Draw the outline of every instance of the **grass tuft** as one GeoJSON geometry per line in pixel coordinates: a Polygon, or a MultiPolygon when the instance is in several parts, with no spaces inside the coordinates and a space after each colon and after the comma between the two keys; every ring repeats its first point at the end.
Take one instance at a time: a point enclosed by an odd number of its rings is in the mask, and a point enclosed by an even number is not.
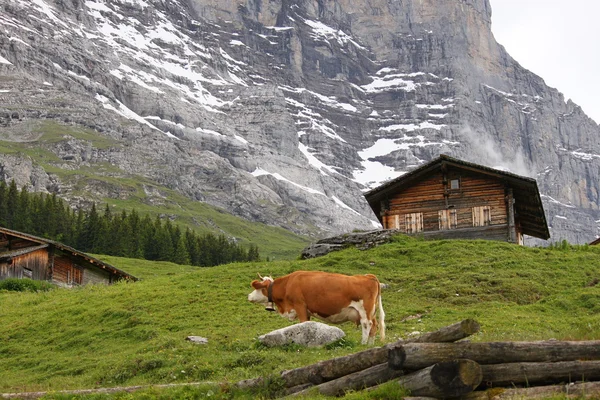
{"type": "Polygon", "coordinates": [[[27,292],[43,292],[51,290],[57,287],[48,282],[43,281],[39,281],[28,279],[8,278],[0,281],[0,291],[27,292]]]}

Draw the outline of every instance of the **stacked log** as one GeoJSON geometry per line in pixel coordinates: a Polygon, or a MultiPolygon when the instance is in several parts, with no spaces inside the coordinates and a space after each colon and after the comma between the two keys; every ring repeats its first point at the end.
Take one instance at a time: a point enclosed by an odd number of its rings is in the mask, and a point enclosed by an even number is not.
{"type": "MultiPolygon", "coordinates": [[[[481,369],[481,383],[473,389],[479,389],[479,394],[483,390],[491,388],[509,388],[519,386],[527,386],[532,396],[531,386],[547,384],[583,382],[588,382],[588,396],[600,396],[600,385],[596,381],[600,381],[600,341],[554,341],[522,342],[499,342],[477,343],[463,342],[448,344],[414,343],[395,346],[389,353],[388,364],[391,369],[400,370],[405,372],[424,369],[433,364],[456,359],[468,359],[478,364],[481,369]]],[[[452,395],[440,396],[418,388],[410,392],[417,396],[442,397],[457,397],[452,395]]],[[[505,390],[496,390],[479,397],[475,393],[472,398],[494,398],[505,390]]],[[[539,388],[539,394],[549,390],[551,394],[556,392],[555,388],[547,389],[539,388]]],[[[524,396],[514,388],[514,396],[524,396]]]]}
{"type": "MultiPolygon", "coordinates": [[[[426,333],[418,337],[404,341],[400,340],[382,347],[377,347],[353,354],[319,362],[308,366],[281,372],[279,376],[283,381],[288,394],[299,392],[310,387],[350,375],[357,372],[365,377],[356,377],[356,388],[368,387],[394,378],[403,374],[403,372],[387,371],[389,368],[387,364],[389,351],[396,346],[405,343],[440,342],[453,342],[465,338],[478,332],[481,326],[471,318],[446,327],[433,332],[426,333]],[[372,380],[368,378],[372,372],[376,375],[382,375],[381,379],[372,380]],[[382,371],[386,371],[391,374],[388,380],[382,371]],[[374,371],[369,371],[373,367],[377,367],[374,371]]],[[[265,382],[265,378],[261,377],[238,382],[237,387],[244,389],[250,389],[262,386],[265,382]]],[[[345,390],[353,389],[349,387],[345,390]]]]}
{"type": "MultiPolygon", "coordinates": [[[[487,399],[528,398],[553,396],[560,394],[578,393],[582,396],[600,397],[600,341],[561,341],[513,342],[477,342],[459,341],[479,331],[479,324],[472,320],[466,320],[408,341],[400,341],[345,356],[319,362],[308,366],[281,372],[277,377],[281,379],[285,388],[282,395],[299,396],[315,393],[331,396],[339,396],[348,391],[373,388],[382,383],[393,380],[410,391],[413,396],[432,398],[463,398],[471,400],[487,399]]],[[[237,386],[241,388],[252,388],[265,384],[263,377],[239,382],[237,386]]]]}

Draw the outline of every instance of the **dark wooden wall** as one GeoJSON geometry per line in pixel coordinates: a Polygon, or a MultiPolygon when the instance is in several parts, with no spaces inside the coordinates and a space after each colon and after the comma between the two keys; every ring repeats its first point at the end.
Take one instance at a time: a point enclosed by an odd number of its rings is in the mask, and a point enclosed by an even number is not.
{"type": "Polygon", "coordinates": [[[41,249],[30,253],[13,257],[10,263],[5,262],[0,264],[0,279],[13,278],[28,278],[38,280],[44,280],[48,279],[48,253],[47,249],[41,249]]]}
{"type": "Polygon", "coordinates": [[[95,284],[100,283],[107,284],[112,283],[111,274],[108,272],[98,268],[85,268],[83,276],[83,284],[95,284]]]}
{"type": "Polygon", "coordinates": [[[112,283],[111,274],[86,261],[84,258],[60,251],[57,251],[54,260],[54,266],[52,279],[54,283],[67,286],[93,284],[102,283],[107,284],[112,283]]]}
{"type": "Polygon", "coordinates": [[[413,213],[423,213],[423,234],[431,233],[440,231],[439,210],[455,209],[457,222],[455,229],[443,231],[442,237],[447,233],[453,237],[480,238],[499,240],[508,240],[508,214],[505,187],[501,181],[488,176],[465,170],[449,170],[444,173],[440,171],[390,197],[388,201],[388,209],[382,217],[382,222],[387,229],[398,229],[406,231],[406,215],[413,213]],[[488,227],[473,227],[473,207],[489,206],[491,222],[488,227]],[[460,179],[460,188],[456,190],[450,190],[450,179],[460,179]],[[463,236],[458,236],[460,230],[465,230],[463,236]]]}
{"type": "Polygon", "coordinates": [[[65,285],[82,284],[82,279],[83,271],[75,265],[73,261],[69,257],[61,255],[56,255],[54,258],[54,265],[52,279],[53,282],[58,284],[65,285]]]}
{"type": "Polygon", "coordinates": [[[38,246],[40,243],[35,242],[28,240],[16,237],[10,237],[4,234],[0,234],[0,253],[8,251],[17,250],[29,247],[38,246]]]}

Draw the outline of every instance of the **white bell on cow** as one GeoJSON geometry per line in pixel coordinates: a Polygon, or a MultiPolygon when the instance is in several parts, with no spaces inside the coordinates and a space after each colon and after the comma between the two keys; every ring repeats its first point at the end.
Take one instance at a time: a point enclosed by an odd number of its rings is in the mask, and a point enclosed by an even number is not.
{"type": "Polygon", "coordinates": [[[265,310],[268,311],[275,311],[275,309],[273,303],[274,302],[267,302],[266,307],[265,305],[265,310]]]}

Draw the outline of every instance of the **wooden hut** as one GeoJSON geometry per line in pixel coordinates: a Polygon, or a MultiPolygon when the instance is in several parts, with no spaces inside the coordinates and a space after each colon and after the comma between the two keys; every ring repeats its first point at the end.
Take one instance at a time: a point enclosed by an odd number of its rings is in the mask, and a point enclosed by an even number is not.
{"type": "Polygon", "coordinates": [[[550,237],[543,206],[535,179],[520,176],[512,173],[467,162],[444,155],[431,161],[366,193],[365,197],[374,212],[385,229],[397,229],[408,234],[417,234],[433,238],[456,238],[497,240],[523,244],[523,234],[546,240],[550,237]]]}
{"type": "Polygon", "coordinates": [[[118,269],[113,266],[58,242],[0,227],[0,280],[11,278],[25,278],[48,281],[61,286],[69,287],[94,283],[110,284],[122,279],[137,280],[134,276],[118,269]]]}

